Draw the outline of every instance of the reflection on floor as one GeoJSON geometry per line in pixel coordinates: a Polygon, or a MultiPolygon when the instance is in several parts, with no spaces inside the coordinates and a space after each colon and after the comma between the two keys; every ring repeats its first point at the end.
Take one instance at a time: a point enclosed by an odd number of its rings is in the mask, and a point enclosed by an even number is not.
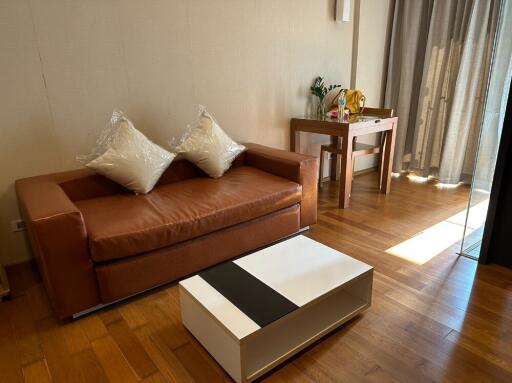
{"type": "MultiPolygon", "coordinates": [[[[512,382],[512,270],[491,265],[478,267],[475,261],[457,255],[461,245],[457,242],[422,264],[390,255],[387,250],[455,215],[467,206],[468,187],[438,189],[429,181],[419,185],[404,177],[393,179],[391,194],[387,196],[376,193],[376,175],[368,174],[355,178],[350,209],[340,210],[337,206],[337,185],[326,182],[319,194],[319,220],[306,235],[375,267],[372,308],[264,378],[266,382],[512,382]]],[[[37,273],[32,268],[18,267],[9,271],[13,299],[0,304],[0,381],[10,381],[99,382],[113,381],[134,382],[229,382],[227,375],[180,324],[178,288],[173,283],[72,322],[58,322],[53,316],[37,273]]]]}
{"type": "Polygon", "coordinates": [[[469,247],[464,250],[463,249],[463,254],[470,257],[477,259],[479,258],[481,247],[482,242],[480,240],[469,247]]]}

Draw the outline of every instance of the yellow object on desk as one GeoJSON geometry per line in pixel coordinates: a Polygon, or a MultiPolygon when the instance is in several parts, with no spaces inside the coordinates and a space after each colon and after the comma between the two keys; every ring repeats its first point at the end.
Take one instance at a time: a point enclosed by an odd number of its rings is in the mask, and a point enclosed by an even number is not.
{"type": "Polygon", "coordinates": [[[349,109],[351,114],[364,113],[365,104],[366,100],[366,96],[360,90],[354,89],[342,89],[334,98],[331,105],[331,109],[334,108],[338,109],[338,101],[339,97],[344,95],[346,102],[345,108],[349,109]]]}

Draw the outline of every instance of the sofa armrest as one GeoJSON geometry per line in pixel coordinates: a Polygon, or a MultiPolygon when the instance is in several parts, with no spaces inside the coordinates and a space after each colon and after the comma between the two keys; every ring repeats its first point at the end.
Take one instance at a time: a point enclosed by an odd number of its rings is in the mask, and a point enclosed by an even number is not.
{"type": "Polygon", "coordinates": [[[36,260],[51,303],[57,316],[62,319],[76,313],[100,303],[94,268],[88,250],[87,235],[82,215],[58,184],[47,179],[30,178],[16,181],[15,185],[21,212],[25,221],[34,256],[36,260]]]}
{"type": "Polygon", "coordinates": [[[302,229],[317,222],[317,197],[318,171],[319,163],[317,157],[310,156],[282,150],[271,148],[256,144],[244,144],[247,148],[245,155],[245,164],[290,180],[302,185],[302,192],[300,225],[302,229]]]}

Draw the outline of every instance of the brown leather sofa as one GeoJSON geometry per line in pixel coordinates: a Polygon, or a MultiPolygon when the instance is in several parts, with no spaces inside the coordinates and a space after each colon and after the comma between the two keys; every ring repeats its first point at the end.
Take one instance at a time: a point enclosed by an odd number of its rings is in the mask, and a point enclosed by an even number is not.
{"type": "Polygon", "coordinates": [[[318,162],[316,158],[248,143],[248,150],[238,157],[230,170],[220,179],[211,179],[186,160],[174,161],[161,178],[153,191],[146,195],[135,195],[117,184],[87,169],[52,174],[18,180],[15,184],[21,211],[25,221],[34,255],[50,300],[58,318],[65,318],[103,304],[107,304],[182,277],[288,236],[316,222],[318,162]]]}

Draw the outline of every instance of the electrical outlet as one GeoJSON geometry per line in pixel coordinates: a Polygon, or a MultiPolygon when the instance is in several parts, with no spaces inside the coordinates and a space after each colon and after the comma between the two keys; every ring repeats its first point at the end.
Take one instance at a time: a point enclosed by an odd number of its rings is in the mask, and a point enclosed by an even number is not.
{"type": "Polygon", "coordinates": [[[13,232],[17,232],[25,230],[25,223],[23,220],[19,219],[17,220],[12,220],[11,223],[11,229],[13,232]]]}

